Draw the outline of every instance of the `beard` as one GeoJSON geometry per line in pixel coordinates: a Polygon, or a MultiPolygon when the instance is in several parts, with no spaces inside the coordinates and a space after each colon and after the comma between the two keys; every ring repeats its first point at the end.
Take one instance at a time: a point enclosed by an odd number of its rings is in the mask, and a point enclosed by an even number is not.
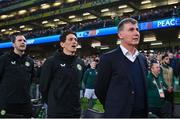
{"type": "Polygon", "coordinates": [[[23,49],[19,49],[19,51],[23,52],[27,49],[25,48],[21,48],[23,49]]]}
{"type": "Polygon", "coordinates": [[[17,49],[19,51],[23,53],[24,51],[25,53],[26,47],[21,47],[17,49]]]}

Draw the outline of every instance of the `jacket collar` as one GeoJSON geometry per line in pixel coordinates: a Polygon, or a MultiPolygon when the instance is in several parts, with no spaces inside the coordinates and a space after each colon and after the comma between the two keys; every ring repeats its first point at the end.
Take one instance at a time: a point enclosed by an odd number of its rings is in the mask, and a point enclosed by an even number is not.
{"type": "Polygon", "coordinates": [[[64,54],[63,51],[59,50],[57,50],[54,55],[56,57],[59,59],[63,60],[67,62],[71,63],[78,57],[75,55],[73,56],[64,54]]]}
{"type": "Polygon", "coordinates": [[[21,56],[17,54],[13,51],[11,51],[10,54],[13,58],[23,58],[27,56],[27,54],[24,54],[21,56]]]}

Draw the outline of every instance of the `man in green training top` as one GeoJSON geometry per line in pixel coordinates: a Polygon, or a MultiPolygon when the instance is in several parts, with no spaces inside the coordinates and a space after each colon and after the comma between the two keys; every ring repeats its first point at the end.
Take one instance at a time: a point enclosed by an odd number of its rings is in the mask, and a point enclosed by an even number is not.
{"type": "Polygon", "coordinates": [[[96,62],[94,61],[92,61],[90,65],[90,68],[86,70],[86,72],[84,74],[83,78],[83,82],[85,86],[85,92],[84,97],[88,99],[88,103],[91,98],[93,99],[92,102],[93,104],[89,107],[92,108],[95,103],[97,99],[96,95],[95,94],[94,87],[94,83],[97,76],[96,62]]]}

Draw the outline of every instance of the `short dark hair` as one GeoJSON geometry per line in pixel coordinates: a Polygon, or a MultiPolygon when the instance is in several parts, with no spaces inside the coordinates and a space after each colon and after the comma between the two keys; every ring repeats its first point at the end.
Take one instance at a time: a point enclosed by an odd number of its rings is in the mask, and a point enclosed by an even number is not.
{"type": "Polygon", "coordinates": [[[70,34],[73,34],[77,37],[76,33],[70,30],[68,30],[64,32],[63,33],[60,37],[60,39],[59,37],[60,42],[65,42],[66,40],[66,36],[70,34]]]}
{"type": "Polygon", "coordinates": [[[167,53],[166,53],[162,56],[162,60],[166,58],[167,57],[169,57],[167,53]]]}
{"type": "Polygon", "coordinates": [[[23,35],[24,36],[21,32],[16,32],[12,34],[11,34],[10,38],[12,43],[15,43],[16,37],[19,36],[23,35]]]}
{"type": "Polygon", "coordinates": [[[123,29],[123,25],[127,23],[137,24],[138,22],[138,21],[132,18],[125,18],[119,22],[118,27],[118,32],[123,29]]]}
{"type": "Polygon", "coordinates": [[[150,68],[152,68],[153,64],[157,64],[160,63],[156,60],[158,59],[152,59],[150,62],[150,68]]]}

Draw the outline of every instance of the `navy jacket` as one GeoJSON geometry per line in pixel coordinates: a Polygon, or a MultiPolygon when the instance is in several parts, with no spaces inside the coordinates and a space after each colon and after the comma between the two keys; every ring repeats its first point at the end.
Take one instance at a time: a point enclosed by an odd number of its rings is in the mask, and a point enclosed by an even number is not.
{"type": "MultiPolygon", "coordinates": [[[[125,57],[122,51],[119,47],[114,50],[105,54],[101,57],[100,62],[98,68],[98,77],[95,84],[95,91],[96,95],[105,108],[105,117],[130,117],[132,110],[135,97],[135,95],[133,87],[133,82],[129,75],[128,74],[129,70],[126,63],[123,59],[125,57]]],[[[138,59],[143,73],[144,83],[144,92],[148,92],[147,91],[146,81],[147,67],[147,63],[145,58],[141,54],[137,57],[138,59]]],[[[145,100],[144,98],[145,104],[145,108],[147,111],[147,94],[145,93],[145,100]]]]}

